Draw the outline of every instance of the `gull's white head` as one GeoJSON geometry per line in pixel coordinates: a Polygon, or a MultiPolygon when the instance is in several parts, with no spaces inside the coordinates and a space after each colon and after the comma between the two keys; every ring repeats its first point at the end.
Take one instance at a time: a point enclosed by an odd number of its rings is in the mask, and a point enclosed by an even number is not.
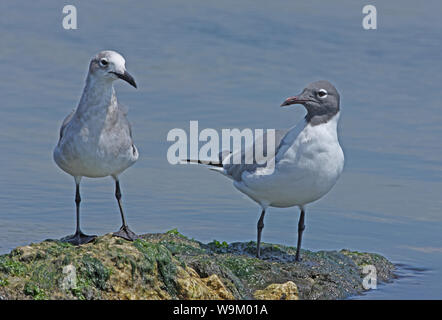
{"type": "Polygon", "coordinates": [[[125,59],[118,53],[114,51],[107,50],[100,52],[92,58],[89,68],[89,74],[97,79],[109,80],[107,81],[112,82],[115,80],[120,79],[124,80],[136,88],[137,86],[134,79],[127,71],[125,65],[125,59]]]}

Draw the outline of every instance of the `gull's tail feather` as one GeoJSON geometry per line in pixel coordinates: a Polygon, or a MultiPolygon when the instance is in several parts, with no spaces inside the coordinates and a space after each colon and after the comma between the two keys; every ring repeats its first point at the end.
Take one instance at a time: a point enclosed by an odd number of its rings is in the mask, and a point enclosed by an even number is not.
{"type": "Polygon", "coordinates": [[[201,160],[185,159],[187,160],[183,160],[182,163],[190,163],[201,164],[214,167],[223,167],[223,165],[222,163],[205,160],[201,160]]]}
{"type": "Polygon", "coordinates": [[[209,168],[210,170],[218,172],[224,175],[226,175],[223,163],[226,158],[231,155],[231,151],[223,151],[219,153],[219,161],[201,160],[188,159],[184,160],[181,161],[182,164],[187,163],[191,163],[195,164],[202,165],[209,168]]]}
{"type": "Polygon", "coordinates": [[[199,160],[185,159],[187,160],[182,160],[181,164],[190,163],[195,164],[202,165],[212,171],[215,171],[224,175],[226,175],[224,168],[222,163],[209,161],[207,160],[199,160]]]}

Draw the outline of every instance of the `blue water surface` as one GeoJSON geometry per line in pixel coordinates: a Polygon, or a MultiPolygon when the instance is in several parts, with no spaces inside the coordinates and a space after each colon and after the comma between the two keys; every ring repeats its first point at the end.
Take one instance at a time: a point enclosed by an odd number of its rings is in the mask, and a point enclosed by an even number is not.
{"type": "MultiPolygon", "coordinates": [[[[441,1],[372,1],[378,12],[378,30],[364,30],[361,26],[363,1],[266,1],[260,0],[190,1],[70,1],[78,11],[78,30],[62,29],[63,3],[56,1],[18,1],[0,2],[0,169],[0,253],[5,253],[17,246],[72,234],[75,224],[73,179],[55,166],[51,156],[62,120],[78,104],[90,58],[101,49],[112,49],[122,53],[139,86],[138,91],[122,82],[116,83],[119,100],[130,108],[129,115],[140,160],[121,176],[124,204],[130,225],[137,233],[162,232],[177,227],[183,234],[201,241],[246,241],[255,239],[259,207],[232,187],[231,181],[216,173],[194,166],[172,166],[167,161],[167,133],[174,128],[189,129],[189,120],[198,120],[200,128],[288,128],[301,120],[305,112],[301,107],[280,109],[279,105],[286,97],[299,93],[311,80],[326,79],[335,84],[341,94],[340,140],[346,155],[346,167],[337,185],[326,197],[308,207],[303,246],[312,250],[345,248],[381,253],[399,265],[400,278],[392,284],[382,285],[359,298],[379,299],[442,298],[442,218],[441,207],[442,175],[441,32],[441,1]]],[[[118,230],[120,221],[111,178],[101,179],[84,179],[82,185],[82,223],[84,232],[102,234],[118,230]]],[[[263,235],[265,241],[295,245],[298,209],[269,209],[263,235]]]]}

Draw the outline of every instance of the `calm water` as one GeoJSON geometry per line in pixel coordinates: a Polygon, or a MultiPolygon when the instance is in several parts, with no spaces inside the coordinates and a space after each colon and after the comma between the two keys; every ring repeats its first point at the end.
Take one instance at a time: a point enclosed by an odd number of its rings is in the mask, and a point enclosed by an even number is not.
{"type": "MultiPolygon", "coordinates": [[[[138,91],[121,82],[116,84],[120,101],[130,107],[129,117],[141,156],[137,164],[121,175],[123,195],[129,223],[136,232],[162,232],[176,227],[187,236],[202,240],[248,241],[255,238],[259,208],[231,187],[231,182],[220,175],[192,166],[170,166],[166,160],[168,130],[175,128],[188,129],[190,120],[199,120],[200,128],[287,128],[301,120],[304,114],[302,108],[282,109],[278,107],[285,97],[299,93],[306,84],[317,79],[327,79],[336,85],[341,94],[342,113],[340,127],[341,140],[346,156],[346,169],[336,187],[323,199],[308,208],[304,247],[314,250],[346,248],[378,252],[401,264],[399,281],[370,292],[361,298],[442,298],[442,199],[442,169],[441,40],[442,26],[440,1],[425,1],[425,5],[409,1],[369,2],[376,4],[378,12],[378,31],[364,31],[361,26],[363,2],[351,0],[335,2],[313,1],[297,4],[292,1],[177,1],[141,4],[137,1],[70,1],[78,10],[78,30],[67,31],[61,28],[62,6],[58,1],[41,1],[37,4],[21,1],[2,1],[0,5],[0,129],[0,173],[2,189],[0,193],[0,254],[17,246],[49,238],[58,238],[74,232],[74,180],[55,166],[52,155],[61,121],[78,102],[90,57],[100,50],[112,49],[122,53],[139,86],[138,91]]],[[[84,232],[101,234],[117,230],[120,224],[111,178],[97,180],[85,179],[82,185],[84,232]]],[[[295,244],[298,210],[292,209],[270,209],[263,236],[264,241],[295,244]]]]}

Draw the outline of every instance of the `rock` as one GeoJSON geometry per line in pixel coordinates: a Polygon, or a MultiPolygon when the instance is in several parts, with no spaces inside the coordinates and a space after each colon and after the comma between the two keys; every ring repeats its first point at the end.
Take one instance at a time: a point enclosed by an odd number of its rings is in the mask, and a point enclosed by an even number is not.
{"type": "Polygon", "coordinates": [[[362,253],[348,250],[334,251],[302,251],[303,260],[299,263],[294,262],[296,248],[264,243],[262,247],[262,260],[255,258],[255,242],[229,244],[217,241],[206,244],[185,237],[175,230],[162,234],[147,234],[133,242],[114,237],[110,234],[99,237],[92,243],[76,247],[59,241],[45,241],[16,248],[8,254],[0,255],[0,298],[5,299],[299,299],[339,299],[362,293],[363,266],[368,264],[376,266],[378,281],[389,281],[394,278],[394,265],[378,254],[362,253]]]}
{"type": "Polygon", "coordinates": [[[206,278],[200,278],[196,271],[191,268],[186,268],[187,273],[179,275],[177,279],[178,289],[178,295],[180,299],[218,299],[231,300],[235,299],[233,295],[226,289],[224,285],[218,277],[218,276],[214,274],[206,278]]]}
{"type": "Polygon", "coordinates": [[[291,281],[287,281],[286,283],[280,284],[272,284],[268,286],[264,289],[255,291],[254,298],[261,300],[299,300],[299,295],[297,287],[295,283],[291,281]]]}

